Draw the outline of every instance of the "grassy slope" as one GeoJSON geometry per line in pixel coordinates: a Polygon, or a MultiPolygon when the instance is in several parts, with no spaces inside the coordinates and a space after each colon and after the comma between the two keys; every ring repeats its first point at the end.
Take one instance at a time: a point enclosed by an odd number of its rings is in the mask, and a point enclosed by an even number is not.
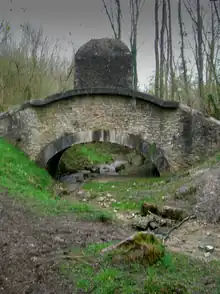
{"type": "Polygon", "coordinates": [[[119,181],[114,181],[102,183],[94,181],[83,184],[83,189],[88,190],[90,194],[90,199],[93,203],[100,198],[98,197],[105,197],[107,201],[106,195],[110,195],[109,199],[114,199],[117,201],[112,201],[110,207],[111,208],[123,211],[132,210],[136,210],[140,209],[140,205],[144,202],[160,203],[163,202],[163,197],[165,193],[166,186],[165,185],[166,177],[162,178],[141,178],[131,179],[119,181]]]}
{"type": "Polygon", "coordinates": [[[0,139],[0,152],[1,156],[0,161],[0,187],[7,189],[9,195],[25,203],[29,208],[42,214],[61,214],[69,212],[73,212],[84,217],[96,219],[97,218],[105,219],[110,217],[110,214],[91,205],[79,203],[70,203],[57,197],[53,192],[53,180],[45,170],[38,167],[21,152],[11,145],[6,142],[2,139],[0,139]]]}

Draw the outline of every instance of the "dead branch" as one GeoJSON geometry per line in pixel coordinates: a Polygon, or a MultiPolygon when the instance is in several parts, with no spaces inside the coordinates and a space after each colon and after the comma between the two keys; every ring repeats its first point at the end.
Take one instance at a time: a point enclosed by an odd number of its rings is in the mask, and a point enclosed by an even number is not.
{"type": "Polygon", "coordinates": [[[121,39],[121,24],[122,16],[121,5],[120,0],[115,0],[116,7],[116,24],[115,21],[115,17],[113,11],[112,4],[112,0],[109,1],[108,5],[107,4],[105,0],[102,0],[105,12],[109,20],[110,25],[112,29],[114,36],[115,39],[121,39]],[[108,6],[109,5],[109,8],[108,6]]]}
{"type": "Polygon", "coordinates": [[[191,215],[193,216],[188,216],[181,221],[181,222],[174,226],[169,230],[167,234],[163,239],[163,244],[166,242],[172,232],[177,229],[181,227],[179,226],[181,226],[187,221],[190,219],[194,219],[196,218],[195,215],[191,215]]]}

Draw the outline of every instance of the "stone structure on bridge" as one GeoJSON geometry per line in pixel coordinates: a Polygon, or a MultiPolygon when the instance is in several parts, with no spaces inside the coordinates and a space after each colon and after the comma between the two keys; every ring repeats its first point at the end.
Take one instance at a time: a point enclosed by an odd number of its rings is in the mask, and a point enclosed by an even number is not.
{"type": "Polygon", "coordinates": [[[119,40],[113,39],[104,38],[102,39],[93,39],[88,42],[81,47],[76,53],[75,58],[75,64],[74,89],[91,88],[97,87],[100,88],[104,87],[113,88],[118,87],[126,89],[132,89],[132,57],[131,53],[129,49],[124,43],[119,40]]]}
{"type": "MultiPolygon", "coordinates": [[[[127,75],[121,86],[114,87],[99,78],[98,74],[94,76],[100,81],[101,86],[94,84],[92,79],[88,78],[89,88],[85,88],[85,84],[77,82],[77,88],[68,92],[56,94],[43,99],[32,100],[8,111],[0,114],[0,135],[15,144],[42,167],[47,167],[51,173],[55,171],[62,153],[68,148],[75,144],[97,141],[106,141],[138,149],[143,154],[149,156],[150,148],[154,142],[156,148],[150,156],[160,172],[178,169],[192,164],[204,157],[212,154],[220,149],[220,122],[212,118],[205,117],[197,111],[173,101],[165,101],[141,92],[135,92],[130,89],[130,70],[126,68],[127,75]],[[137,100],[134,108],[133,100],[134,96],[137,100]]],[[[123,69],[119,63],[118,71],[124,74],[123,69]]],[[[80,72],[78,67],[76,75],[80,81],[80,72]]],[[[82,74],[82,80],[85,80],[85,67],[82,74]]],[[[104,69],[100,70],[104,76],[104,69]]],[[[117,80],[116,76],[113,81],[117,80]]]]}

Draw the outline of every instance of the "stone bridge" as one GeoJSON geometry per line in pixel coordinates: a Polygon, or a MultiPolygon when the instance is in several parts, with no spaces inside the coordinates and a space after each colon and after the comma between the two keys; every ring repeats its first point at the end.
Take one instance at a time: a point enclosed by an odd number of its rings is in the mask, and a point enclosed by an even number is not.
{"type": "MultiPolygon", "coordinates": [[[[105,71],[109,68],[116,73],[111,79],[102,79],[100,60],[106,65],[112,65],[112,61],[109,57],[103,61],[102,54],[98,55],[98,61],[94,58],[83,71],[83,67],[86,63],[85,52],[80,49],[80,56],[76,54],[76,74],[74,90],[53,95],[43,99],[32,100],[0,114],[0,136],[8,140],[17,146],[42,167],[48,169],[53,175],[58,167],[59,160],[63,152],[74,144],[100,141],[115,143],[139,150],[143,154],[149,157],[156,165],[160,172],[177,170],[182,167],[190,165],[205,157],[214,153],[220,148],[220,122],[210,117],[205,117],[199,112],[188,107],[173,101],[166,101],[141,92],[131,90],[130,66],[121,67],[125,62],[117,62],[114,70],[109,66],[105,71]],[[118,73],[121,69],[124,79],[121,83],[118,77],[118,73]],[[88,74],[90,65],[92,69],[92,79],[88,74]],[[94,72],[94,66],[99,64],[99,68],[94,72]],[[97,80],[99,80],[99,87],[97,87],[97,80]],[[152,145],[155,147],[152,153],[152,145]]],[[[113,58],[121,56],[120,54],[112,54],[113,58]]],[[[130,58],[128,53],[122,57],[130,58]]]]}

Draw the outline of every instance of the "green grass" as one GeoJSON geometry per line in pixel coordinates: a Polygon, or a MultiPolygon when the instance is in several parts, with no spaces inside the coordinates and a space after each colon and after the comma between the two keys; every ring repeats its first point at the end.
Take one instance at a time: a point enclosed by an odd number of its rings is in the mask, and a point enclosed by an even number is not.
{"type": "Polygon", "coordinates": [[[158,204],[163,202],[163,198],[167,193],[168,188],[170,184],[166,182],[167,178],[165,177],[163,178],[142,178],[132,179],[120,181],[101,183],[95,181],[86,183],[83,185],[83,189],[88,190],[90,193],[91,200],[97,199],[102,196],[111,195],[110,199],[111,198],[118,201],[111,202],[111,207],[122,211],[127,210],[136,210],[140,208],[141,203],[145,202],[156,203],[158,204]]]}
{"type": "Polygon", "coordinates": [[[143,190],[143,188],[147,188],[149,187],[156,186],[161,183],[165,183],[163,178],[139,178],[135,179],[129,179],[125,181],[124,180],[120,181],[115,181],[100,183],[95,181],[89,182],[84,184],[83,188],[87,190],[93,191],[104,192],[106,191],[111,192],[116,192],[119,190],[121,191],[119,192],[132,190],[133,191],[143,190]]]}
{"type": "Polygon", "coordinates": [[[98,164],[110,162],[112,159],[112,157],[108,154],[110,153],[104,152],[105,151],[101,148],[99,148],[100,146],[96,144],[90,144],[87,146],[85,145],[81,146],[80,150],[82,154],[83,155],[87,157],[89,161],[93,164],[98,164]],[[99,151],[101,150],[102,152],[99,151]]]}
{"type": "MultiPolygon", "coordinates": [[[[91,196],[91,201],[98,200],[99,197],[105,197],[107,202],[108,200],[107,194],[111,195],[110,199],[117,200],[110,203],[110,207],[118,209],[119,211],[134,210],[139,210],[142,203],[145,202],[160,204],[164,203],[166,199],[171,200],[176,200],[176,192],[180,187],[185,185],[188,186],[193,185],[192,179],[189,175],[189,171],[182,170],[174,174],[172,173],[167,173],[158,178],[133,178],[131,177],[127,179],[117,181],[105,182],[94,181],[83,184],[83,189],[88,190],[91,196]]],[[[209,158],[204,159],[199,165],[193,167],[192,170],[197,169],[204,169],[208,167],[213,167],[219,164],[220,158],[220,154],[218,151],[216,154],[209,158]]],[[[186,197],[181,199],[189,202],[189,204],[194,202],[193,195],[181,196],[179,197],[186,197]]]]}
{"type": "Polygon", "coordinates": [[[53,180],[45,170],[36,166],[35,163],[29,160],[26,155],[2,139],[0,139],[0,152],[1,156],[0,161],[0,187],[5,188],[9,194],[11,196],[23,202],[34,211],[43,214],[62,214],[70,212],[74,213],[82,217],[91,219],[110,220],[113,216],[108,212],[88,204],[82,203],[71,203],[56,196],[53,192],[53,180]]]}
{"type": "Polygon", "coordinates": [[[83,251],[75,248],[70,255],[70,260],[67,262],[62,262],[60,266],[61,273],[73,281],[77,288],[86,291],[93,289],[92,293],[97,294],[109,294],[116,293],[121,294],[146,293],[159,294],[164,293],[169,294],[178,292],[173,292],[174,289],[182,289],[180,293],[189,294],[193,293],[208,294],[216,294],[220,293],[220,263],[215,261],[209,262],[204,262],[185,255],[168,252],[166,252],[163,258],[157,263],[149,267],[137,263],[121,264],[113,264],[111,258],[107,255],[103,257],[100,254],[100,250],[112,244],[112,243],[92,244],[83,251]],[[185,287],[187,290],[183,291],[185,287]]]}
{"type": "Polygon", "coordinates": [[[83,144],[75,145],[68,149],[61,158],[60,170],[61,172],[82,170],[86,167],[87,167],[100,164],[105,164],[109,163],[113,161],[112,152],[113,152],[117,149],[113,144],[101,143],[86,143],[88,144],[83,144]]]}

